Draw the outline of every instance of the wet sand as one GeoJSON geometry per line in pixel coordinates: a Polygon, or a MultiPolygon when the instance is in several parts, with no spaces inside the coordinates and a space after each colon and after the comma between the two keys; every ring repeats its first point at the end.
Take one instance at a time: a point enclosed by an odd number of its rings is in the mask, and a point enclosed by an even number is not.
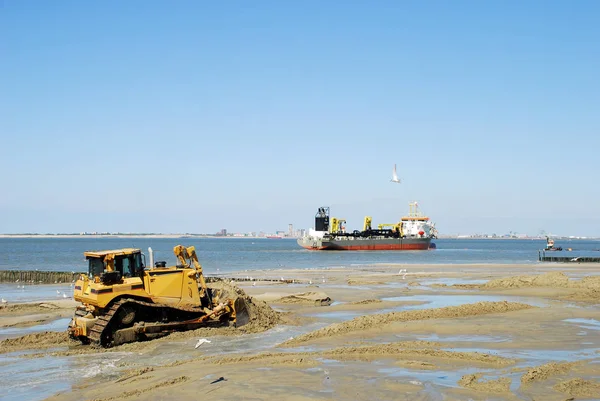
{"type": "MultiPolygon", "coordinates": [[[[143,343],[127,344],[107,350],[72,343],[64,333],[34,333],[0,342],[0,350],[16,359],[12,366],[30,361],[42,364],[49,358],[70,362],[74,372],[67,382],[69,388],[48,393],[50,400],[135,400],[180,399],[254,400],[275,399],[298,400],[447,400],[600,399],[600,265],[537,264],[531,265],[381,265],[319,270],[290,270],[251,272],[256,278],[249,280],[246,272],[235,275],[235,286],[252,296],[254,319],[246,328],[199,329],[143,343]],[[199,337],[212,341],[195,348],[199,337]]],[[[31,325],[28,320],[47,322],[72,313],[72,304],[52,301],[56,308],[37,304],[0,309],[0,328],[31,325]]]]}

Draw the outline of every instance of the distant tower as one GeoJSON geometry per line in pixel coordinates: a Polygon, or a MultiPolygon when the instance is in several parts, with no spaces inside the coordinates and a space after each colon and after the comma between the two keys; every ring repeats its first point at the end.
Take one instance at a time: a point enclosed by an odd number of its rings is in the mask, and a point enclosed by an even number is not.
{"type": "Polygon", "coordinates": [[[288,227],[288,236],[292,237],[294,236],[293,225],[294,224],[289,224],[288,227]]]}

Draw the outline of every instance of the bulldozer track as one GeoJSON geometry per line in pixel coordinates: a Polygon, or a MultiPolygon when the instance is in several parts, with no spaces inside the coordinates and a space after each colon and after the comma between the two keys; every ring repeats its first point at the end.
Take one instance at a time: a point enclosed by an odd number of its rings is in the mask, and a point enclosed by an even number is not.
{"type": "Polygon", "coordinates": [[[88,338],[95,344],[105,347],[111,346],[113,332],[112,331],[111,325],[117,313],[122,306],[126,304],[132,304],[141,305],[161,312],[166,310],[196,313],[199,315],[205,315],[206,313],[201,309],[192,307],[176,306],[170,306],[141,301],[129,298],[124,298],[112,304],[106,313],[99,316],[96,322],[88,334],[88,338]]]}

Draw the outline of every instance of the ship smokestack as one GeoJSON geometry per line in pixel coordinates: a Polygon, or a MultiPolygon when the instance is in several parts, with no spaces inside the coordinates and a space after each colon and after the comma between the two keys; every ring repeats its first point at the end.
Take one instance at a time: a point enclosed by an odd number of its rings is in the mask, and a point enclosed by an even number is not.
{"type": "Polygon", "coordinates": [[[317,214],[315,216],[315,230],[318,231],[328,232],[329,230],[329,207],[320,207],[318,210],[317,214]]]}

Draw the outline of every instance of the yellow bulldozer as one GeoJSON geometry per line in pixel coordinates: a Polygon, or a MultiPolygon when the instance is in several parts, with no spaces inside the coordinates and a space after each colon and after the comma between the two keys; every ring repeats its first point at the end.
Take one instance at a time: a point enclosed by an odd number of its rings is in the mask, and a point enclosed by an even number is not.
{"type": "Polygon", "coordinates": [[[150,247],[150,266],[146,267],[145,256],[140,249],[128,248],[124,249],[84,252],[89,268],[88,275],[81,274],[74,286],[74,299],[82,304],[77,307],[68,329],[69,336],[86,344],[90,343],[110,347],[130,342],[147,340],[163,336],[172,332],[227,325],[243,326],[249,319],[248,309],[244,299],[240,297],[233,299],[223,290],[208,287],[194,248],[178,245],[173,248],[179,264],[167,267],[165,262],[154,262],[150,247]]]}

